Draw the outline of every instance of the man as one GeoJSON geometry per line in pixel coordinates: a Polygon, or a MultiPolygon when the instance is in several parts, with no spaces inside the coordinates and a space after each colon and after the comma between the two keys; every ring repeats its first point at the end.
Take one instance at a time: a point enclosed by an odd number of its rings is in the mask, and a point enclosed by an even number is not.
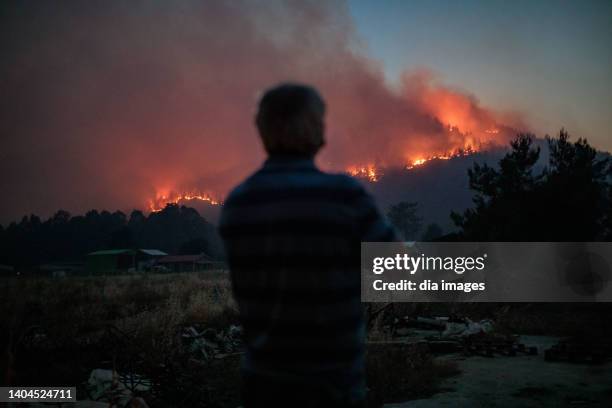
{"type": "Polygon", "coordinates": [[[394,240],[394,231],[383,219],[370,196],[357,181],[346,175],[324,173],[314,165],[314,157],[324,145],[324,125],[325,103],[314,88],[296,84],[283,84],[267,91],[259,103],[256,124],[268,157],[263,166],[232,191],[225,202],[220,223],[220,231],[225,244],[235,298],[238,304],[245,335],[246,354],[243,366],[244,382],[243,398],[245,407],[297,406],[312,407],[356,407],[365,404],[364,349],[365,327],[360,299],[360,242],[394,240]]]}

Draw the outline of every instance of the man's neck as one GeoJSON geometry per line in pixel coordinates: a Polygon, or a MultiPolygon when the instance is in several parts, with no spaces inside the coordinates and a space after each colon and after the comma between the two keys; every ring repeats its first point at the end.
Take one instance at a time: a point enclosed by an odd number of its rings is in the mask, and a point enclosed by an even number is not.
{"type": "Polygon", "coordinates": [[[284,155],[276,154],[274,155],[270,155],[264,163],[264,167],[270,167],[281,166],[283,167],[288,166],[292,167],[297,166],[302,167],[314,167],[314,156],[298,155],[284,155]]]}

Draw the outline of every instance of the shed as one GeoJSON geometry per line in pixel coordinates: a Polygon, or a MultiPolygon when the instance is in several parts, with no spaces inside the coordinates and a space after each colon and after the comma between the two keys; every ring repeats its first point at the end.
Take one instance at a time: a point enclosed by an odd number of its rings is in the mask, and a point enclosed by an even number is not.
{"type": "Polygon", "coordinates": [[[140,270],[144,270],[151,266],[155,261],[169,255],[166,253],[156,249],[113,249],[111,250],[103,250],[90,253],[87,256],[86,268],[89,273],[113,273],[135,271],[140,270]]]}
{"type": "Polygon", "coordinates": [[[136,255],[136,260],[137,270],[141,271],[146,270],[150,270],[156,261],[168,255],[167,253],[157,249],[138,249],[136,255]]]}
{"type": "Polygon", "coordinates": [[[104,273],[115,273],[123,271],[127,272],[128,270],[136,268],[136,251],[128,249],[113,249],[111,250],[104,250],[92,252],[87,255],[86,262],[86,270],[90,273],[95,273],[99,274],[104,273]]]}
{"type": "Polygon", "coordinates": [[[155,265],[166,269],[171,272],[191,272],[215,269],[222,267],[221,263],[216,261],[204,254],[195,254],[193,255],[172,255],[164,257],[158,260],[155,265]]]}

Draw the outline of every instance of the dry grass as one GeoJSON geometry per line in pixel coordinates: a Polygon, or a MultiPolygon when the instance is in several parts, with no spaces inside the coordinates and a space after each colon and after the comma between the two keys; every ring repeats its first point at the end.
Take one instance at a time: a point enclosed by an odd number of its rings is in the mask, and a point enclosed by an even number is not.
{"type": "Polygon", "coordinates": [[[581,334],[612,336],[612,326],[608,324],[609,318],[612,313],[612,303],[600,302],[598,303],[397,303],[385,312],[386,318],[409,316],[445,316],[454,315],[462,317],[468,317],[475,321],[483,319],[491,319],[495,321],[496,331],[515,334],[569,336],[581,334]]]}
{"type": "MultiPolygon", "coordinates": [[[[0,279],[0,307],[5,316],[0,323],[0,360],[4,382],[19,384],[80,384],[87,379],[90,371],[95,368],[136,366],[144,374],[172,377],[158,369],[179,370],[185,367],[186,351],[179,335],[181,326],[195,324],[221,328],[237,322],[237,312],[226,273],[220,272],[161,275],[79,277],[63,279],[0,279]],[[45,333],[41,338],[37,333],[45,333]]],[[[194,377],[199,377],[197,370],[191,370],[194,377]]],[[[173,388],[171,384],[166,384],[169,391],[173,388]]]]}
{"type": "MultiPolygon", "coordinates": [[[[59,279],[0,279],[0,307],[5,317],[0,323],[0,338],[2,371],[6,383],[52,385],[78,385],[79,398],[87,398],[82,385],[92,369],[114,367],[121,371],[133,371],[154,379],[158,393],[145,396],[151,407],[204,405],[212,407],[238,406],[240,395],[240,362],[237,356],[195,365],[180,337],[180,328],[189,324],[222,329],[238,322],[238,315],[226,272],[214,272],[155,275],[82,277],[59,279]],[[42,338],[31,336],[38,330],[46,335],[42,338]]],[[[435,392],[442,379],[457,372],[455,368],[435,362],[428,354],[394,347],[369,348],[367,359],[371,406],[378,406],[383,402],[427,396],[435,392]]],[[[372,326],[369,339],[388,340],[383,328],[387,314],[381,312],[372,326]]]]}
{"type": "MultiPolygon", "coordinates": [[[[75,330],[89,329],[91,325],[97,326],[105,324],[123,324],[132,319],[149,314],[159,312],[179,323],[189,319],[206,322],[228,311],[235,314],[236,310],[231,298],[229,284],[225,275],[217,274],[210,276],[203,274],[175,274],[177,275],[93,277],[62,279],[11,279],[2,281],[0,305],[24,325],[35,324],[58,327],[71,336],[75,330]]],[[[133,329],[139,329],[137,324],[133,329]]]]}

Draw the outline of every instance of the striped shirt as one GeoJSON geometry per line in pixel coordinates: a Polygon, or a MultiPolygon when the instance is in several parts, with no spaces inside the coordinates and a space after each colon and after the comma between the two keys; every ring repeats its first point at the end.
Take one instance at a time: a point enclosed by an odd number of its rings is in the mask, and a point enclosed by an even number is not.
{"type": "Polygon", "coordinates": [[[395,239],[395,233],[378,211],[372,198],[356,180],[346,175],[324,173],[317,168],[311,159],[275,157],[267,160],[262,168],[233,190],[225,201],[220,222],[220,232],[225,244],[235,298],[238,304],[245,334],[246,352],[244,370],[249,373],[295,378],[300,381],[325,382],[344,392],[353,392],[358,399],[364,391],[364,350],[365,326],[360,298],[360,242],[365,241],[386,241],[395,239]]]}

